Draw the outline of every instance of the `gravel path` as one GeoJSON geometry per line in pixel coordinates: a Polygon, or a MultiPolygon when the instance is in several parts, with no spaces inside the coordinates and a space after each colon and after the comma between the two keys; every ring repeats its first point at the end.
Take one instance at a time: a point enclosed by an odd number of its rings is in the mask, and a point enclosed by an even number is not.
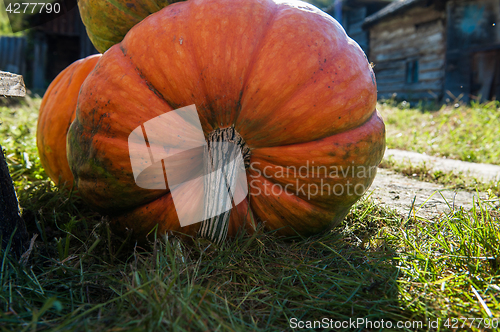
{"type": "MultiPolygon", "coordinates": [[[[430,219],[450,210],[450,208],[461,206],[467,209],[472,208],[473,200],[477,198],[478,194],[466,191],[446,189],[443,185],[420,181],[402,175],[390,170],[379,168],[375,179],[368,192],[376,203],[394,210],[403,216],[407,217],[413,205],[413,211],[417,216],[430,219]]],[[[491,180],[496,179],[500,180],[500,166],[484,164],[477,164],[441,158],[433,157],[412,152],[387,149],[384,159],[390,156],[396,160],[410,160],[414,165],[425,161],[428,166],[436,170],[461,172],[480,178],[491,180]]],[[[479,198],[487,199],[486,193],[479,193],[479,198]]]]}

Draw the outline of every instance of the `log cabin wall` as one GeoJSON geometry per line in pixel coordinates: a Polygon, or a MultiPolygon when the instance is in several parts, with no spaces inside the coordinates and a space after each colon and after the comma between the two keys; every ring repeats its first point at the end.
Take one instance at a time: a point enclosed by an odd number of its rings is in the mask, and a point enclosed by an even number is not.
{"type": "Polygon", "coordinates": [[[391,98],[394,94],[399,99],[417,99],[440,100],[444,93],[446,45],[446,29],[445,10],[432,4],[428,6],[419,6],[411,8],[395,16],[388,17],[369,28],[370,44],[369,60],[375,65],[374,70],[376,74],[379,98],[391,98]]]}
{"type": "Polygon", "coordinates": [[[323,9],[325,12],[333,17],[342,25],[348,36],[358,43],[367,56],[369,53],[369,35],[368,30],[363,28],[364,22],[367,17],[374,14],[390,4],[392,0],[344,0],[340,1],[334,1],[331,6],[323,9]]]}

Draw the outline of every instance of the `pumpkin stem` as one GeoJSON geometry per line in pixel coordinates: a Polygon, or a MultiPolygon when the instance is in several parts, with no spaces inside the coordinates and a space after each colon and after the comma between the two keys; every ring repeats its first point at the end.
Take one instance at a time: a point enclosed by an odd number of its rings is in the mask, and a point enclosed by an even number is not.
{"type": "Polygon", "coordinates": [[[209,133],[207,138],[208,148],[206,152],[208,154],[205,159],[204,184],[204,202],[205,216],[214,216],[203,221],[198,234],[201,237],[209,239],[217,244],[221,244],[227,236],[231,211],[235,204],[233,197],[235,193],[238,177],[245,173],[241,163],[241,157],[243,157],[244,168],[247,169],[250,164],[250,149],[246,144],[244,140],[234,127],[228,127],[226,128],[219,128],[209,133]]]}

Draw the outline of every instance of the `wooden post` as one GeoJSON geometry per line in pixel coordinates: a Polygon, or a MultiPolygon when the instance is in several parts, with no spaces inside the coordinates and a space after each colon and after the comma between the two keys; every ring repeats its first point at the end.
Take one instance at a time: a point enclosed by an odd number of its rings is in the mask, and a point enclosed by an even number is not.
{"type": "MultiPolygon", "coordinates": [[[[24,251],[24,247],[28,236],[24,222],[20,215],[18,201],[10,174],[6,163],[1,145],[0,146],[0,235],[2,239],[2,247],[5,248],[12,237],[11,248],[19,255],[24,251]]],[[[23,97],[26,93],[24,82],[22,76],[0,71],[0,96],[16,96],[23,97]]]]}

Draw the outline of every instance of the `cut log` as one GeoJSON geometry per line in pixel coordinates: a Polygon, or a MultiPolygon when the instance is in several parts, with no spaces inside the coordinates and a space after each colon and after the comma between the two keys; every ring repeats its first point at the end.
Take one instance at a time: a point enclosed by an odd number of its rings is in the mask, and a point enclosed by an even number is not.
{"type": "MultiPolygon", "coordinates": [[[[24,222],[20,215],[18,202],[16,194],[4,155],[1,145],[0,146],[0,236],[2,240],[2,247],[6,248],[10,242],[10,247],[15,253],[19,255],[23,252],[28,236],[24,222]]],[[[21,75],[17,75],[4,72],[0,72],[0,95],[11,96],[24,96],[26,92],[23,79],[21,75]]]]}
{"type": "Polygon", "coordinates": [[[24,83],[23,76],[6,72],[0,71],[0,96],[9,96],[24,97],[26,94],[26,89],[24,83]]]}

